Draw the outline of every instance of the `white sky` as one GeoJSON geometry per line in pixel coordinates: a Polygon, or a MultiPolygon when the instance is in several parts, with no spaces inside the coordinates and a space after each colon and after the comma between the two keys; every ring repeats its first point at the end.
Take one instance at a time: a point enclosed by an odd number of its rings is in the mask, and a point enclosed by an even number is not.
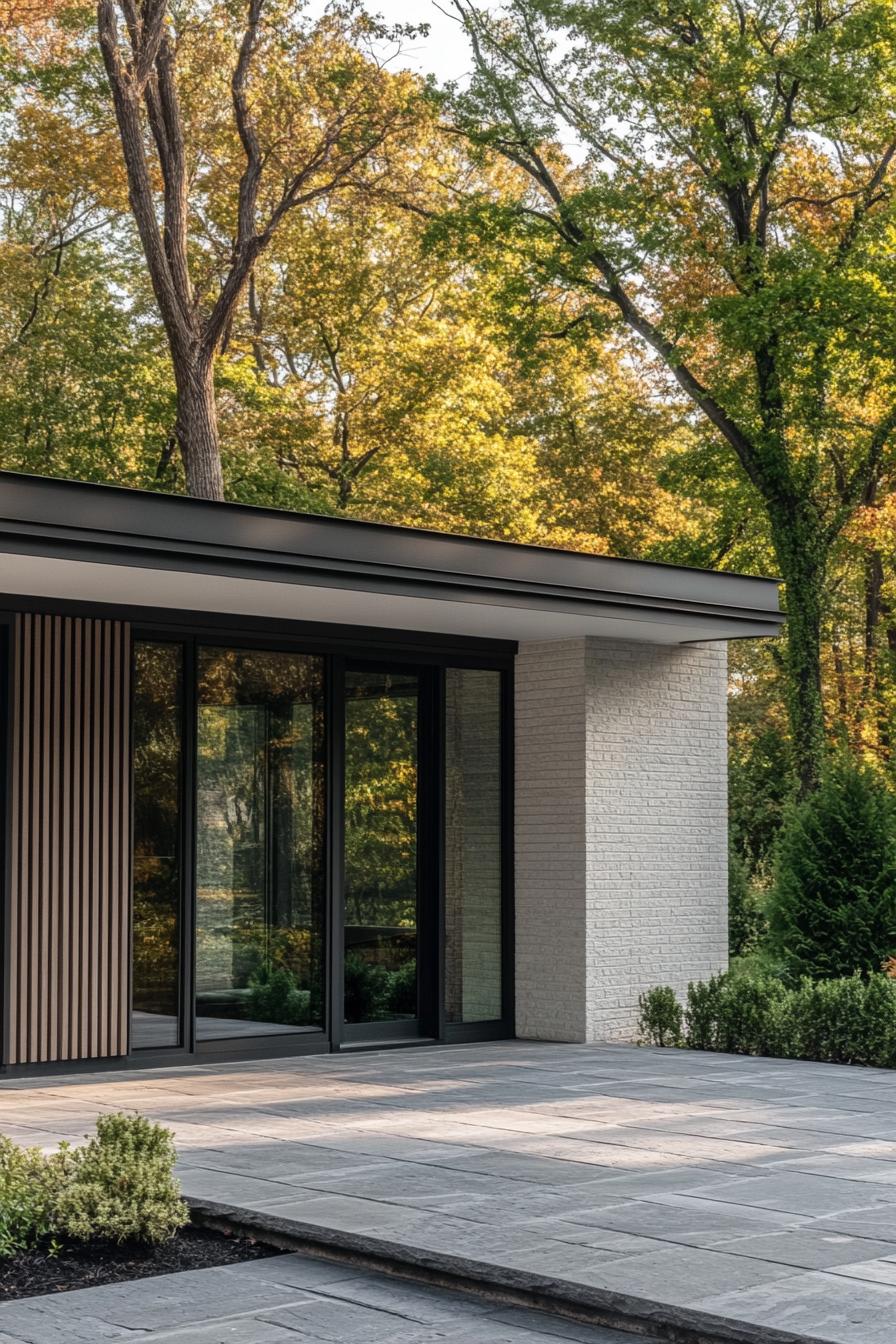
{"type": "MultiPolygon", "coordinates": [[[[432,74],[440,84],[454,79],[465,85],[472,71],[472,58],[468,40],[461,25],[451,17],[451,0],[367,0],[368,12],[378,15],[391,24],[429,24],[429,35],[412,43],[408,42],[391,67],[411,69],[423,75],[432,74]]],[[[561,132],[558,138],[573,162],[581,162],[587,152],[576,134],[561,122],[561,132]]],[[[475,0],[477,7],[494,10],[499,8],[499,0],[475,0]]]]}
{"type": "Polygon", "coordinates": [[[430,28],[429,36],[408,44],[398,59],[396,64],[423,74],[433,74],[441,82],[456,79],[462,80],[469,72],[471,63],[468,43],[459,24],[447,15],[450,5],[446,0],[441,11],[432,0],[369,0],[368,7],[370,12],[381,15],[389,24],[428,24],[430,28]]]}

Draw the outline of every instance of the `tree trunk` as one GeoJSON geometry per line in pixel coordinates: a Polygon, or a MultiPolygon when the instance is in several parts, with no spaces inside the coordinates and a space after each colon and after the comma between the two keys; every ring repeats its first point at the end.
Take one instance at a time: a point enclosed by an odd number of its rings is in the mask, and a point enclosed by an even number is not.
{"type": "MultiPolygon", "coordinates": [[[[884,683],[891,687],[896,678],[896,627],[893,620],[893,612],[889,601],[882,598],[881,609],[884,620],[884,635],[885,639],[884,654],[885,660],[883,677],[879,678],[879,691],[884,683]]],[[[889,760],[892,752],[893,720],[891,711],[884,694],[879,694],[878,703],[878,734],[881,751],[885,759],[889,760]]]]}
{"type": "Polygon", "coordinates": [[[816,787],[826,748],[821,671],[821,632],[827,550],[820,526],[788,509],[787,516],[773,519],[773,536],[777,558],[786,587],[786,608],[787,614],[785,664],[788,684],[788,707],[794,766],[800,796],[804,797],[816,787]]]}
{"type": "Polygon", "coordinates": [[[884,568],[880,552],[876,548],[866,556],[864,582],[865,615],[864,634],[862,688],[858,710],[860,719],[870,731],[874,745],[881,746],[880,726],[886,715],[882,713],[878,639],[878,630],[883,609],[884,568]]]}
{"type": "Polygon", "coordinates": [[[179,359],[175,354],[174,360],[177,395],[177,415],[175,431],[184,466],[188,494],[193,497],[219,501],[224,499],[213,373],[213,361],[202,358],[179,359]]]}

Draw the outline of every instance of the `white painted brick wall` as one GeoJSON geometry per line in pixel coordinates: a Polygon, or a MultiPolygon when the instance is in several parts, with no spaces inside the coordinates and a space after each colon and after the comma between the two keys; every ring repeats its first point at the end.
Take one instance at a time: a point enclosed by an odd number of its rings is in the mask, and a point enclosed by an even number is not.
{"type": "Polygon", "coordinates": [[[612,640],[581,639],[522,646],[517,662],[517,818],[516,822],[517,1028],[519,1036],[574,1040],[631,1039],[636,1030],[638,993],[654,984],[667,982],[683,993],[689,979],[704,977],[727,963],[726,645],[661,646],[612,640]]]}
{"type": "Polygon", "coordinates": [[[586,951],[586,862],[584,798],[586,749],[584,726],[585,667],[583,640],[522,644],[515,665],[515,824],[516,1034],[539,1039],[582,1041],[585,1037],[586,951]]]}

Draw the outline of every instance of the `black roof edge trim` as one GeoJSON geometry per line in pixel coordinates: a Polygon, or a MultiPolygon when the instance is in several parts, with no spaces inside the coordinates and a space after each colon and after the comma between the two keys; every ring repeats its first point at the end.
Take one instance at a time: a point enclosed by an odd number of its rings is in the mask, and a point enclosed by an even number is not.
{"type": "Polygon", "coordinates": [[[45,491],[61,490],[121,496],[135,500],[163,501],[179,510],[202,512],[226,510],[246,516],[267,517],[279,521],[307,522],[333,527],[342,527],[437,541],[448,541],[475,546],[581,559],[609,560],[653,570],[668,570],[682,574],[707,575],[763,584],[780,584],[784,581],[778,576],[757,575],[634,558],[609,556],[557,547],[451,532],[340,515],[305,513],[229,500],[211,501],[184,495],[101,482],[95,482],[0,469],[0,488],[6,482],[27,484],[45,491]]]}
{"type": "Polygon", "coordinates": [[[778,627],[784,623],[785,614],[779,610],[607,590],[587,589],[508,578],[451,573],[384,564],[293,556],[246,554],[240,548],[223,546],[213,548],[201,543],[184,544],[153,538],[151,542],[83,529],[59,529],[51,525],[18,524],[11,529],[0,521],[0,538],[9,553],[188,572],[287,583],[303,583],[336,588],[354,588],[403,596],[425,596],[439,600],[476,601],[476,594],[502,605],[528,607],[548,604],[555,609],[591,607],[624,611],[654,611],[778,627]]]}

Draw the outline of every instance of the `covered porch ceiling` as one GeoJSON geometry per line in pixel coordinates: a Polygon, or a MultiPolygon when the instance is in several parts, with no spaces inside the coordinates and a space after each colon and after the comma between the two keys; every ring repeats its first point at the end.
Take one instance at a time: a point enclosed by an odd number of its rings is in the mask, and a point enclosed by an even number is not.
{"type": "Polygon", "coordinates": [[[776,634],[782,622],[776,580],[666,566],[368,523],[0,472],[0,596],[148,610],[197,613],[517,642],[592,635],[667,644],[776,634]]]}

